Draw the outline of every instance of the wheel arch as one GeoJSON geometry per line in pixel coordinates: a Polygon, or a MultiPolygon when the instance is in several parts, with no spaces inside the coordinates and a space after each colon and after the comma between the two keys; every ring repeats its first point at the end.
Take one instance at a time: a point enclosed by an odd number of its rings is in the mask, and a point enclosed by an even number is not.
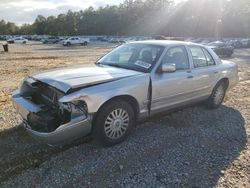
{"type": "Polygon", "coordinates": [[[94,115],[93,120],[93,125],[95,121],[101,109],[102,109],[108,104],[116,100],[122,100],[129,103],[133,109],[134,110],[135,118],[136,120],[139,114],[139,104],[135,97],[134,97],[130,95],[117,95],[119,96],[115,96],[109,99],[102,104],[100,106],[98,110],[94,115]]]}
{"type": "Polygon", "coordinates": [[[226,77],[219,79],[216,84],[217,85],[219,83],[223,82],[225,84],[226,88],[227,89],[229,85],[229,79],[226,77]]]}

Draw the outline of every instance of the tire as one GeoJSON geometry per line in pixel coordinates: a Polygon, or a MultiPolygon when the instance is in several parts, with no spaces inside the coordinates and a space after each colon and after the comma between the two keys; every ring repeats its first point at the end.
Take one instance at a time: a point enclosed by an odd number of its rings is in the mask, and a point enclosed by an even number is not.
{"type": "Polygon", "coordinates": [[[87,46],[88,42],[85,41],[83,44],[85,46],[87,46]]]}
{"type": "Polygon", "coordinates": [[[125,140],[132,131],[134,127],[135,117],[134,111],[130,104],[122,100],[115,100],[108,103],[103,107],[100,109],[94,122],[92,134],[95,140],[100,144],[104,146],[111,146],[119,143],[125,140]]]}
{"type": "Polygon", "coordinates": [[[69,46],[72,44],[69,42],[68,41],[66,45],[69,46]]]}
{"type": "Polygon", "coordinates": [[[215,109],[219,107],[222,103],[224,99],[226,92],[227,87],[226,86],[225,82],[221,81],[217,83],[213,90],[211,95],[206,102],[206,104],[207,108],[211,109],[215,109]]]}
{"type": "Polygon", "coordinates": [[[23,41],[23,44],[26,44],[26,41],[23,41]]]}

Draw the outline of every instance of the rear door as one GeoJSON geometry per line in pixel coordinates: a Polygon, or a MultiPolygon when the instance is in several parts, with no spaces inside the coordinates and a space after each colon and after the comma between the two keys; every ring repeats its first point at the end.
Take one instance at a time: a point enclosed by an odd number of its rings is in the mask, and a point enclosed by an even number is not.
{"type": "Polygon", "coordinates": [[[189,46],[189,51],[192,58],[192,62],[193,66],[192,70],[194,95],[198,97],[203,97],[208,96],[211,94],[214,84],[216,81],[218,76],[218,72],[216,69],[216,64],[210,53],[205,48],[198,46],[189,46]]]}

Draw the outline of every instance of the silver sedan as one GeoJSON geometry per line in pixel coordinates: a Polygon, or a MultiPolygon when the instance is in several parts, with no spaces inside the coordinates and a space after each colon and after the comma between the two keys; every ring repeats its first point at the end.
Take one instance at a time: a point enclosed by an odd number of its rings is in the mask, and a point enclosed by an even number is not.
{"type": "Polygon", "coordinates": [[[217,55],[209,48],[198,44],[172,41],[142,41],[122,45],[110,52],[93,65],[85,65],[74,68],[69,68],[60,70],[56,70],[31,76],[25,79],[20,89],[14,92],[12,97],[14,105],[21,116],[25,127],[30,134],[36,138],[49,144],[60,144],[90,134],[103,145],[114,145],[124,140],[132,131],[137,121],[151,116],[158,113],[202,101],[205,101],[207,108],[218,108],[223,101],[226,91],[237,84],[238,80],[238,72],[237,67],[234,63],[227,61],[221,61],[217,55]]]}

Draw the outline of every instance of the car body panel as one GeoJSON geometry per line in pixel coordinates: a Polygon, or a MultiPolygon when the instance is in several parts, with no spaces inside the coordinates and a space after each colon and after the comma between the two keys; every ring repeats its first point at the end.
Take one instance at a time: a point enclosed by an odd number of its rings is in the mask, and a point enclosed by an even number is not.
{"type": "Polygon", "coordinates": [[[126,77],[142,74],[140,73],[135,71],[122,69],[108,66],[102,66],[92,65],[86,66],[87,65],[75,68],[62,69],[43,73],[32,76],[32,78],[33,78],[56,88],[66,93],[71,89],[82,87],[84,87],[112,81],[126,77]]]}
{"type": "Polygon", "coordinates": [[[140,113],[147,113],[148,111],[147,107],[148,95],[148,91],[150,76],[149,74],[139,74],[141,75],[137,75],[106,83],[101,84],[94,87],[90,87],[84,88],[78,91],[65,96],[60,99],[59,102],[65,103],[66,102],[72,101],[83,100],[87,103],[89,113],[93,113],[97,112],[104,103],[109,100],[115,97],[120,96],[129,96],[134,98],[138,102],[139,108],[140,113]]]}
{"type": "Polygon", "coordinates": [[[179,72],[160,74],[155,74],[152,78],[152,98],[151,111],[157,110],[171,106],[176,105],[182,101],[183,102],[192,98],[193,88],[192,79],[188,78],[190,74],[186,71],[179,71],[179,72]]]}
{"type": "Polygon", "coordinates": [[[82,119],[79,120],[74,122],[70,122],[66,124],[62,125],[55,130],[55,131],[47,133],[35,131],[31,128],[28,122],[24,120],[23,124],[27,131],[29,135],[38,140],[50,145],[62,144],[76,139],[87,135],[91,133],[91,119],[85,119],[81,120],[82,119]]]}
{"type": "Polygon", "coordinates": [[[36,113],[40,111],[41,109],[41,108],[30,101],[24,98],[20,95],[20,91],[19,90],[15,90],[17,91],[13,92],[12,97],[13,104],[14,106],[17,110],[23,119],[27,119],[28,118],[28,114],[31,113],[36,113]]]}

